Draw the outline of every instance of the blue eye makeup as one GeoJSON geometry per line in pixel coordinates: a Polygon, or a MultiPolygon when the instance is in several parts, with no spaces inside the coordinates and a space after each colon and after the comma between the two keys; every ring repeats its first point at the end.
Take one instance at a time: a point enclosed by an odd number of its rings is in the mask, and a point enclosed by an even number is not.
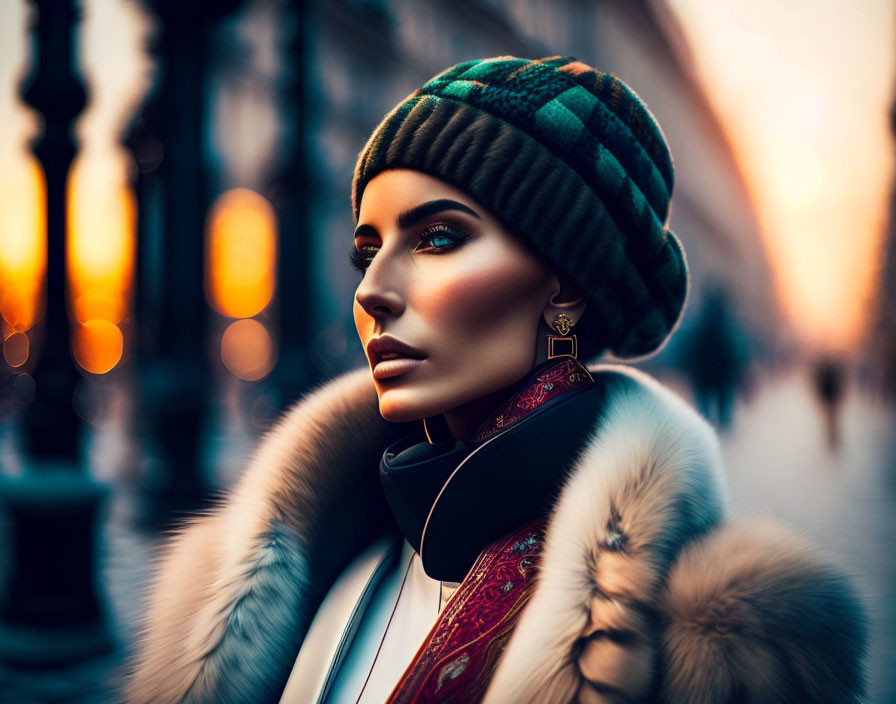
{"type": "MultiPolygon", "coordinates": [[[[439,254],[445,253],[454,249],[470,239],[470,236],[445,223],[437,223],[424,228],[419,234],[419,240],[412,252],[416,253],[439,254]]],[[[362,274],[369,266],[380,245],[362,244],[351,248],[349,258],[351,265],[362,274]]]]}
{"type": "Polygon", "coordinates": [[[414,250],[416,252],[425,251],[431,253],[441,253],[449,250],[465,242],[469,239],[468,235],[444,223],[438,223],[425,228],[420,234],[420,240],[414,250]]]}

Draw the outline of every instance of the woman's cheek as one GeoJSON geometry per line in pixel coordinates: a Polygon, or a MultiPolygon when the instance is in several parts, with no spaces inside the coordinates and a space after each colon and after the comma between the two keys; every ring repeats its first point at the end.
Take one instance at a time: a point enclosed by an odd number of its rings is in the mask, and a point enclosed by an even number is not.
{"type": "Polygon", "coordinates": [[[357,300],[354,300],[352,309],[355,326],[362,345],[366,344],[371,335],[371,330],[373,323],[373,319],[366,313],[357,300]]]}
{"type": "Polygon", "coordinates": [[[500,317],[506,316],[510,310],[525,307],[541,282],[527,266],[513,263],[485,264],[480,260],[465,266],[454,266],[444,275],[423,276],[417,287],[416,306],[422,318],[437,332],[479,333],[495,325],[500,317]]]}

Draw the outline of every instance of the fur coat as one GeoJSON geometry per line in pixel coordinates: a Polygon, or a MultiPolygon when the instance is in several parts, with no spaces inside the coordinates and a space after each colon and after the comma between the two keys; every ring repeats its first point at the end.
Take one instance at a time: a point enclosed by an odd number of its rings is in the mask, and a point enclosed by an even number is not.
{"type": "MultiPolygon", "coordinates": [[[[711,428],[683,401],[648,376],[625,366],[594,367],[608,391],[601,416],[578,454],[548,521],[541,569],[535,589],[498,664],[485,698],[486,704],[558,702],[852,702],[862,699],[866,634],[860,607],[846,579],[801,538],[774,520],[730,518],[717,441],[711,428]]],[[[375,472],[382,450],[409,428],[381,420],[370,372],[365,368],[330,381],[295,405],[263,440],[239,482],[217,506],[189,522],[168,543],[151,586],[144,631],[132,663],[127,699],[133,703],[216,702],[277,702],[317,607],[347,562],[392,523],[375,472]]]]}

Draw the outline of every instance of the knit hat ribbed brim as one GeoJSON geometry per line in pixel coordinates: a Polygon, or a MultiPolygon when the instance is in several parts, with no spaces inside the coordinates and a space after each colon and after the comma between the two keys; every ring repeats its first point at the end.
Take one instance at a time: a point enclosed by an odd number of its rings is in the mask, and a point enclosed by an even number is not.
{"type": "Polygon", "coordinates": [[[387,115],[361,153],[353,182],[353,204],[356,220],[365,186],[375,175],[390,168],[408,168],[430,174],[468,193],[587,294],[605,347],[621,357],[643,356],[661,345],[678,321],[686,298],[689,277],[681,244],[666,224],[673,182],[671,157],[659,126],[642,101],[618,79],[565,56],[536,60],[501,57],[462,63],[435,77],[387,115]]]}

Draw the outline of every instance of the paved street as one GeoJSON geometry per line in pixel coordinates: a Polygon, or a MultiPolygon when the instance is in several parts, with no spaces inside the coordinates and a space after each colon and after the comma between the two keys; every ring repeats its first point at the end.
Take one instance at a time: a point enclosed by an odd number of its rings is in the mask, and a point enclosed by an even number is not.
{"type": "Polygon", "coordinates": [[[779,516],[809,535],[833,560],[851,574],[864,596],[872,626],[872,639],[869,669],[871,702],[885,704],[896,702],[896,560],[896,418],[892,409],[850,387],[846,397],[841,418],[842,446],[837,455],[827,450],[822,413],[815,404],[806,372],[799,371],[766,381],[750,404],[738,406],[731,434],[723,436],[723,451],[727,466],[735,510],[779,516]]]}

